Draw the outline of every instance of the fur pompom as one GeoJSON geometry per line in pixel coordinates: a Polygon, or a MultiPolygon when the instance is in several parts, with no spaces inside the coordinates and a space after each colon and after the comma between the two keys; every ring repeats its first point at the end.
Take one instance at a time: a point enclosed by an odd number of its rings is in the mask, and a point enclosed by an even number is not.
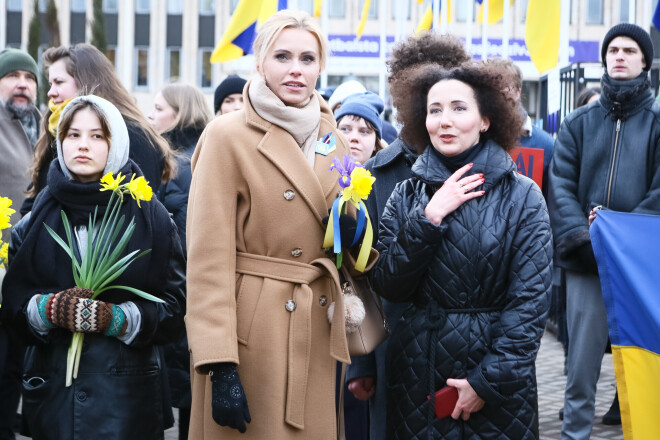
{"type": "MultiPolygon", "coordinates": [[[[365,309],[362,300],[357,296],[350,294],[346,294],[343,296],[344,302],[344,306],[346,333],[349,334],[355,332],[362,323],[365,317],[365,309]]],[[[328,316],[329,322],[332,322],[335,306],[335,302],[332,302],[328,309],[328,316]]]]}

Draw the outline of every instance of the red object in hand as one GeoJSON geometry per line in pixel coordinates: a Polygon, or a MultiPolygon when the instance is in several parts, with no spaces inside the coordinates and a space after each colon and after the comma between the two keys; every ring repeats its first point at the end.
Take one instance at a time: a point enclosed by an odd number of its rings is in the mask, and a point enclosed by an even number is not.
{"type": "MultiPolygon", "coordinates": [[[[435,392],[435,413],[437,418],[441,419],[451,415],[456,405],[458,398],[458,393],[457,388],[451,386],[447,386],[435,392]]],[[[430,400],[430,395],[426,397],[430,400]]]]}

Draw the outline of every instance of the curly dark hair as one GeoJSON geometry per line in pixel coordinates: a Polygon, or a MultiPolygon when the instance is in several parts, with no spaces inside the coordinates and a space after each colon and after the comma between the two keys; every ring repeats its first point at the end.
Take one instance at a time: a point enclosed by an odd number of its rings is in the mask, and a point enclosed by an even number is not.
{"type": "Polygon", "coordinates": [[[434,63],[448,69],[455,67],[471,59],[470,55],[466,52],[463,41],[459,38],[449,34],[441,35],[434,33],[426,33],[419,37],[412,36],[407,39],[396,44],[393,49],[391,58],[387,63],[390,76],[390,81],[399,76],[401,72],[421,64],[434,63]]]}
{"type": "Polygon", "coordinates": [[[431,142],[426,126],[427,106],[427,96],[431,87],[440,81],[453,79],[465,83],[473,90],[480,114],[489,119],[490,128],[480,136],[481,141],[491,139],[508,151],[517,144],[524,120],[516,102],[507,92],[508,80],[497,67],[481,62],[475,63],[469,62],[451,70],[444,69],[436,64],[426,64],[410,70],[407,75],[399,77],[390,83],[392,97],[398,110],[397,118],[403,125],[400,136],[403,141],[421,153],[431,142]]]}

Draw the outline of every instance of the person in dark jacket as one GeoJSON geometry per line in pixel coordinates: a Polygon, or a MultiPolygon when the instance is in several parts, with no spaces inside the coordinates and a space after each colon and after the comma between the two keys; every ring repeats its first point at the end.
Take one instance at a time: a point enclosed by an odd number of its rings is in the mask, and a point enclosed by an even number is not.
{"type": "Polygon", "coordinates": [[[30,170],[32,182],[28,190],[28,195],[20,211],[23,216],[30,211],[36,195],[46,186],[49,165],[56,156],[55,141],[55,132],[61,112],[68,101],[76,96],[91,93],[109,100],[118,108],[126,123],[130,138],[130,158],[136,163],[154,191],[157,191],[160,184],[176,174],[175,159],[166,141],[153,130],[139,109],[134,99],[122,85],[111,62],[95,47],[84,43],[71,46],[52,47],[43,53],[43,62],[48,71],[50,87],[48,94],[50,100],[42,121],[42,130],[35,146],[34,158],[30,170]]]}
{"type": "MultiPolygon", "coordinates": [[[[184,253],[186,249],[185,235],[188,198],[192,176],[190,161],[200,136],[206,125],[213,117],[204,96],[198,88],[183,84],[170,84],[158,92],[154,100],[154,108],[148,118],[154,129],[163,135],[177,155],[177,176],[161,185],[158,192],[158,198],[172,215],[177,227],[184,253]]],[[[173,341],[164,347],[165,360],[172,393],[171,398],[172,406],[179,409],[179,440],[188,439],[188,432],[191,406],[190,359],[186,335],[184,331],[178,341],[173,341]]]]}
{"type": "Polygon", "coordinates": [[[594,216],[596,206],[623,212],[660,214],[660,104],[655,103],[648,76],[653,58],[653,45],[649,34],[636,24],[623,23],[610,28],[603,41],[601,55],[606,70],[601,79],[602,92],[599,100],[573,111],[563,122],[559,130],[550,171],[550,208],[553,232],[560,264],[566,269],[567,313],[569,340],[567,372],[562,439],[588,439],[591,433],[594,416],[596,386],[608,337],[607,317],[589,234],[590,214],[594,216]]]}
{"type": "Polygon", "coordinates": [[[449,71],[433,65],[423,66],[390,85],[402,126],[401,138],[422,152],[412,169],[413,177],[397,185],[381,218],[377,248],[381,255],[370,277],[376,291],[389,301],[412,301],[390,338],[388,349],[388,394],[387,439],[538,439],[538,411],[535,363],[548,309],[551,284],[552,239],[545,201],[537,184],[519,173],[507,150],[516,144],[522,119],[515,102],[504,90],[504,77],[490,65],[467,63],[449,71]],[[435,414],[435,392],[453,386],[459,395],[449,417],[438,419],[435,414]]]}
{"type": "MultiPolygon", "coordinates": [[[[352,357],[352,362],[347,369],[348,389],[359,399],[369,401],[370,435],[371,440],[383,440],[386,436],[386,427],[387,367],[385,361],[388,343],[386,339],[371,355],[352,357]]],[[[447,68],[452,68],[470,59],[461,40],[454,36],[429,33],[419,37],[411,37],[393,47],[392,57],[388,62],[390,83],[409,74],[411,70],[422,64],[431,63],[447,68]]],[[[381,216],[389,198],[397,184],[412,177],[411,168],[418,156],[417,151],[404,143],[401,138],[397,139],[366,162],[365,166],[376,179],[371,193],[365,202],[373,227],[375,244],[378,240],[378,230],[381,216]]],[[[383,299],[383,304],[390,333],[395,332],[395,326],[408,303],[393,303],[383,299]]]]}
{"type": "Polygon", "coordinates": [[[34,439],[67,438],[141,439],[162,438],[164,430],[173,424],[171,409],[166,399],[168,388],[161,376],[159,345],[177,337],[182,329],[185,310],[185,261],[174,224],[163,206],[156,200],[142,202],[140,206],[127,196],[119,209],[120,214],[135,220],[135,229],[124,253],[138,249],[151,251],[136,260],[115,280],[116,284],[142,290],[161,299],[162,303],[147,300],[125,290],[113,289],[103,292],[100,299],[88,299],[91,291],[75,287],[70,257],[50,235],[44,225],[48,225],[63,238],[65,233],[61,212],[65,211],[72,224],[76,259],[90,250],[86,248],[89,216],[98,208],[102,216],[110,197],[111,191],[100,191],[99,179],[108,172],[121,173],[126,176],[141,175],[139,168],[129,157],[129,136],[121,114],[110,102],[95,96],[84,96],[71,100],[59,121],[57,141],[58,158],[49,165],[48,184],[37,197],[32,211],[14,227],[10,247],[10,264],[3,283],[2,319],[12,337],[28,346],[24,365],[22,410],[25,425],[34,439]],[[67,355],[74,331],[85,333],[78,373],[70,386],[65,386],[67,355]]]}

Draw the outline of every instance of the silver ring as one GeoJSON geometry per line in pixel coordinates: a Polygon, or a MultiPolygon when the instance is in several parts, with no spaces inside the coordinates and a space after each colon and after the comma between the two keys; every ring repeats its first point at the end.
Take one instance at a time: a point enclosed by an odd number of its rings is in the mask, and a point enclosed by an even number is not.
{"type": "Polygon", "coordinates": [[[463,182],[458,181],[460,182],[458,182],[460,186],[461,187],[465,186],[465,183],[463,182]]]}

